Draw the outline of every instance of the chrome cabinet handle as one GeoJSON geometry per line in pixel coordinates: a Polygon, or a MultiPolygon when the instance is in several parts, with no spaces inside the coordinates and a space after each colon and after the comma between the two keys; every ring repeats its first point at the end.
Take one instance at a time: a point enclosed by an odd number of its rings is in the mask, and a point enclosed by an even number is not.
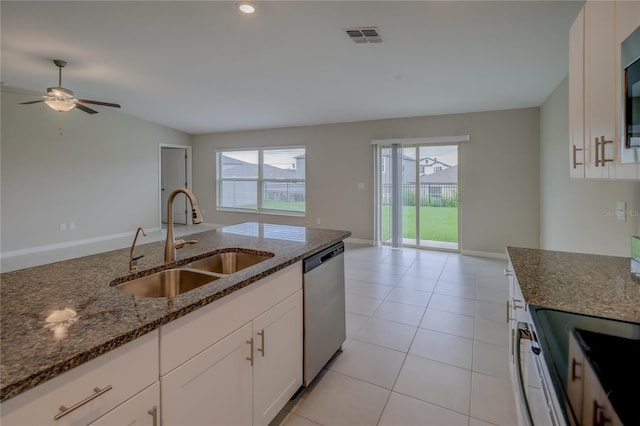
{"type": "Polygon", "coordinates": [[[573,150],[573,169],[577,169],[577,165],[582,165],[585,163],[580,162],[579,164],[577,161],[577,151],[583,151],[583,148],[577,148],[577,146],[575,144],[572,146],[573,150]]]}
{"type": "Polygon", "coordinates": [[[517,309],[524,309],[524,304],[520,305],[517,303],[523,303],[523,301],[518,299],[513,298],[512,300],[513,302],[513,306],[514,310],[517,309]]]}
{"type": "Polygon", "coordinates": [[[514,273],[510,270],[505,268],[504,271],[504,275],[507,276],[512,276],[513,274],[514,273]]]}
{"type": "Polygon", "coordinates": [[[102,389],[96,386],[93,390],[94,393],[81,401],[75,404],[68,408],[62,404],[59,408],[59,413],[54,416],[54,420],[58,420],[63,417],[80,407],[86,404],[96,398],[102,395],[112,389],[111,384],[102,389]]]}
{"type": "Polygon", "coordinates": [[[599,167],[600,166],[600,162],[599,153],[600,153],[599,148],[600,143],[597,137],[595,139],[595,167],[599,167]]]}
{"type": "Polygon", "coordinates": [[[611,140],[605,140],[605,136],[601,136],[600,144],[601,152],[601,164],[604,168],[606,162],[612,162],[615,160],[613,159],[608,159],[606,158],[605,149],[606,144],[613,143],[613,141],[611,140]]]}
{"type": "Polygon", "coordinates": [[[261,352],[261,356],[264,357],[265,355],[265,336],[264,329],[257,333],[257,335],[261,336],[261,348],[257,348],[257,352],[261,352]]]}
{"type": "Polygon", "coordinates": [[[254,340],[252,337],[251,339],[246,341],[246,343],[250,344],[250,354],[252,354],[248,357],[246,357],[246,360],[250,361],[250,365],[253,366],[254,364],[254,359],[253,355],[254,349],[254,340]]]}
{"type": "Polygon", "coordinates": [[[148,414],[152,416],[152,425],[154,426],[158,426],[157,421],[157,406],[153,406],[153,408],[149,410],[148,409],[148,414]]]}
{"type": "Polygon", "coordinates": [[[576,359],[572,357],[571,370],[571,380],[572,382],[577,380],[582,378],[576,374],[576,366],[582,366],[582,364],[576,361],[576,359]]]}

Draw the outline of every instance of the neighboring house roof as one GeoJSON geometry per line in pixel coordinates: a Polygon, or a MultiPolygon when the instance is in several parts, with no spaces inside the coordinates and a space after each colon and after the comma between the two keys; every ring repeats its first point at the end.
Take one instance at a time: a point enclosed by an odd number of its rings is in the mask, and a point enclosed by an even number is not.
{"type": "Polygon", "coordinates": [[[420,177],[420,183],[443,184],[457,184],[458,180],[458,165],[432,173],[433,174],[424,175],[420,177]]]}
{"type": "Polygon", "coordinates": [[[452,166],[441,161],[436,158],[426,157],[424,157],[420,159],[420,163],[418,163],[422,166],[430,167],[434,166],[438,164],[442,165],[448,168],[448,167],[452,167],[452,166]]]}
{"type": "MultiPolygon", "coordinates": [[[[402,157],[403,160],[410,161],[416,161],[416,159],[407,155],[403,154],[402,157]]],[[[391,156],[391,154],[387,153],[383,153],[382,156],[385,157],[390,158],[391,156]]]]}
{"type": "MultiPolygon", "coordinates": [[[[222,159],[224,168],[224,177],[229,178],[252,178],[258,176],[258,165],[223,155],[222,159]]],[[[263,172],[265,177],[271,179],[291,179],[297,177],[295,170],[287,169],[283,169],[266,164],[263,164],[263,172]]]]}
{"type": "MultiPolygon", "coordinates": [[[[228,168],[224,170],[224,177],[229,178],[252,178],[258,176],[258,165],[247,163],[242,165],[228,168]]],[[[265,164],[263,167],[263,171],[265,178],[274,179],[282,178],[283,179],[292,179],[296,178],[296,172],[292,170],[281,169],[276,167],[265,164]]]]}

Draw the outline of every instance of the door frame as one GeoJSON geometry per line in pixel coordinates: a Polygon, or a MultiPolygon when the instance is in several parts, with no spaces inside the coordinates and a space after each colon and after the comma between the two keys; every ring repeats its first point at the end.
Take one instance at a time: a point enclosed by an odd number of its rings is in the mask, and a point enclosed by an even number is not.
{"type": "MultiPolygon", "coordinates": [[[[390,146],[394,144],[400,144],[402,150],[404,146],[411,146],[428,145],[437,146],[456,145],[458,150],[458,165],[462,165],[463,146],[470,141],[470,135],[460,135],[456,136],[430,137],[382,139],[374,139],[370,142],[374,147],[374,233],[374,246],[380,246],[385,244],[382,241],[382,221],[380,191],[382,183],[380,173],[380,146],[390,146]]],[[[449,252],[461,253],[463,249],[462,220],[464,206],[462,200],[463,189],[462,188],[461,171],[462,167],[458,167],[458,218],[457,222],[458,232],[458,245],[457,249],[452,249],[421,246],[416,248],[449,252]]],[[[406,246],[403,242],[402,247],[406,246]]]]}
{"type": "Polygon", "coordinates": [[[157,190],[158,198],[158,225],[161,230],[162,228],[162,152],[163,148],[172,149],[184,149],[187,156],[186,167],[186,180],[188,189],[192,190],[192,146],[188,145],[175,144],[163,143],[159,143],[158,156],[158,186],[157,190]]]}

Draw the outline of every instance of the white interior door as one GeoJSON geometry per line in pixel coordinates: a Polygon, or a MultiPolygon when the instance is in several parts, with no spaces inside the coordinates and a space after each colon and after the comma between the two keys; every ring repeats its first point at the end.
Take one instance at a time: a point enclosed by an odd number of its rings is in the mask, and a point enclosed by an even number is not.
{"type": "MultiPolygon", "coordinates": [[[[187,186],[187,148],[177,148],[161,147],[161,195],[162,223],[167,223],[167,204],[169,195],[178,188],[187,186]]],[[[180,224],[187,224],[187,202],[185,194],[178,194],[174,200],[173,211],[173,223],[180,224]]]]}

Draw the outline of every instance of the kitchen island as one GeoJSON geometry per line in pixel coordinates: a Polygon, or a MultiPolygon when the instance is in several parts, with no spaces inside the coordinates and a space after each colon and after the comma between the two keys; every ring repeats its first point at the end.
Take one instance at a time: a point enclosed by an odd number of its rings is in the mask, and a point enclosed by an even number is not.
{"type": "Polygon", "coordinates": [[[180,267],[214,252],[237,248],[270,253],[275,255],[260,263],[183,294],[170,298],[153,298],[137,296],[108,285],[113,281],[129,275],[129,248],[122,249],[1,274],[1,329],[0,400],[5,401],[57,376],[137,339],[167,324],[288,267],[317,252],[350,236],[350,232],[256,223],[244,223],[184,237],[199,240],[197,244],[186,246],[178,251],[178,260],[165,266],[163,258],[163,241],[137,246],[134,255],[145,255],[138,262],[138,270],[132,274],[141,276],[172,267],[180,267]],[[51,324],[45,320],[54,312],[66,312],[67,308],[76,312],[78,316],[51,324]]]}

